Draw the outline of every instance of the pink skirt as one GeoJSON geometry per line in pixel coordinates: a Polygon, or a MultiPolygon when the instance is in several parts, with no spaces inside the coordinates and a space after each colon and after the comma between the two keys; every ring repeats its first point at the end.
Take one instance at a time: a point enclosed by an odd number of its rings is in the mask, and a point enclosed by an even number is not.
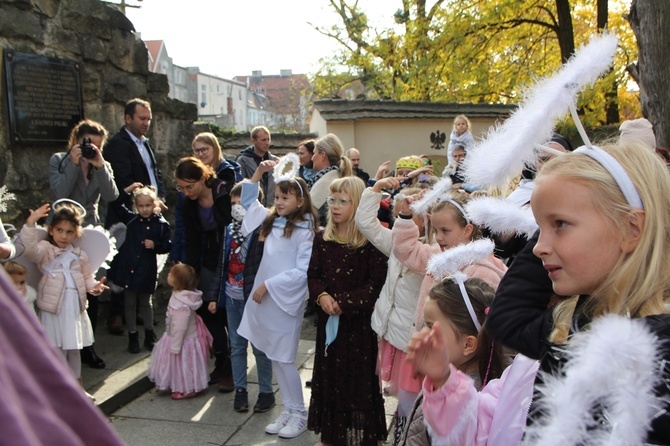
{"type": "Polygon", "coordinates": [[[209,347],[212,341],[212,337],[206,329],[203,331],[200,325],[201,321],[195,321],[198,326],[197,335],[184,339],[180,353],[176,354],[170,352],[171,338],[166,332],[156,344],[152,352],[151,362],[148,373],[149,378],[159,390],[167,390],[184,393],[199,392],[208,387],[209,377],[208,365],[209,357],[209,347]]]}
{"type": "Polygon", "coordinates": [[[388,393],[392,395],[397,394],[398,387],[408,392],[418,393],[421,389],[424,376],[417,374],[415,369],[410,363],[406,361],[407,354],[401,350],[397,349],[383,338],[379,342],[378,348],[377,373],[381,380],[389,383],[388,389],[388,393]]]}

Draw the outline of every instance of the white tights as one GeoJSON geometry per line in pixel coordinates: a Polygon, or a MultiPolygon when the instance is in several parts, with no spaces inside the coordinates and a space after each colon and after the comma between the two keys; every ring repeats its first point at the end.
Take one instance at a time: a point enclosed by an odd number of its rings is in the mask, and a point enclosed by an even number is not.
{"type": "Polygon", "coordinates": [[[272,361],[273,370],[276,377],[283,401],[284,407],[292,412],[298,412],[304,415],[306,414],[302,390],[302,383],[295,363],[288,363],[272,361]]]}
{"type": "Polygon", "coordinates": [[[398,404],[397,410],[399,417],[405,417],[409,416],[412,412],[414,405],[414,403],[418,395],[418,392],[411,392],[398,388],[397,398],[398,404]]]}
{"type": "Polygon", "coordinates": [[[63,353],[65,360],[67,364],[71,370],[75,378],[78,379],[81,377],[81,359],[79,350],[68,350],[58,349],[63,353]]]}

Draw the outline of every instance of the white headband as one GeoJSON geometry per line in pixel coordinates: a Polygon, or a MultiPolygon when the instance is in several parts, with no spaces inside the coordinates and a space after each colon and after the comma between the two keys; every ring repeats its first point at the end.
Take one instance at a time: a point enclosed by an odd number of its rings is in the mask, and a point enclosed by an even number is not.
{"type": "Polygon", "coordinates": [[[458,203],[448,196],[449,197],[444,197],[439,201],[445,201],[451,204],[457,208],[462,214],[465,219],[467,224],[470,224],[470,220],[464,208],[458,203]]]}
{"type": "Polygon", "coordinates": [[[464,302],[467,308],[469,314],[476,328],[478,333],[481,332],[481,325],[478,320],[474,308],[465,288],[464,280],[467,280],[467,276],[463,273],[459,271],[453,275],[453,279],[458,285],[464,302]]]}
{"type": "Polygon", "coordinates": [[[62,198],[58,200],[57,200],[52,204],[51,208],[55,211],[58,205],[59,205],[63,203],[69,203],[81,209],[82,213],[83,213],[82,218],[84,218],[87,214],[87,212],[84,206],[78,202],[77,201],[66,198],[62,198]]]}

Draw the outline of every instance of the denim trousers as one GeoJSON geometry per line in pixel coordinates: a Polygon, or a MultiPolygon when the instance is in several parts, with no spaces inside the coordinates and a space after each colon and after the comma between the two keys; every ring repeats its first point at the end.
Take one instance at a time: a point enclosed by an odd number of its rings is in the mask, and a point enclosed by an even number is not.
{"type": "MultiPolygon", "coordinates": [[[[233,299],[227,296],[225,299],[231,351],[230,355],[235,388],[247,388],[247,354],[248,340],[237,333],[243,315],[245,304],[245,300],[233,299]]],[[[259,350],[252,344],[252,350],[255,357],[259,384],[259,393],[272,393],[272,363],[263,352],[259,350]]]]}

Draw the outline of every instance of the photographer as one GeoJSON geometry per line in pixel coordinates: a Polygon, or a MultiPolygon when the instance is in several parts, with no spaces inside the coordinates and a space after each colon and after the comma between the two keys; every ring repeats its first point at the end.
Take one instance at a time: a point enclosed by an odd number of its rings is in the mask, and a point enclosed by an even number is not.
{"type": "MultiPolygon", "coordinates": [[[[115,183],[113,171],[109,163],[103,159],[102,150],[107,138],[108,132],[101,124],[91,120],[82,120],[71,130],[67,152],[54,153],[51,158],[49,164],[49,175],[50,187],[55,199],[67,198],[76,201],[86,208],[85,225],[101,225],[101,219],[98,211],[100,198],[109,203],[113,201],[118,197],[119,193],[115,183]]],[[[94,368],[105,368],[105,363],[96,353],[92,345],[82,349],[82,362],[94,368]]],[[[87,310],[94,333],[97,325],[98,303],[98,297],[87,293],[89,306],[87,310]]]]}

